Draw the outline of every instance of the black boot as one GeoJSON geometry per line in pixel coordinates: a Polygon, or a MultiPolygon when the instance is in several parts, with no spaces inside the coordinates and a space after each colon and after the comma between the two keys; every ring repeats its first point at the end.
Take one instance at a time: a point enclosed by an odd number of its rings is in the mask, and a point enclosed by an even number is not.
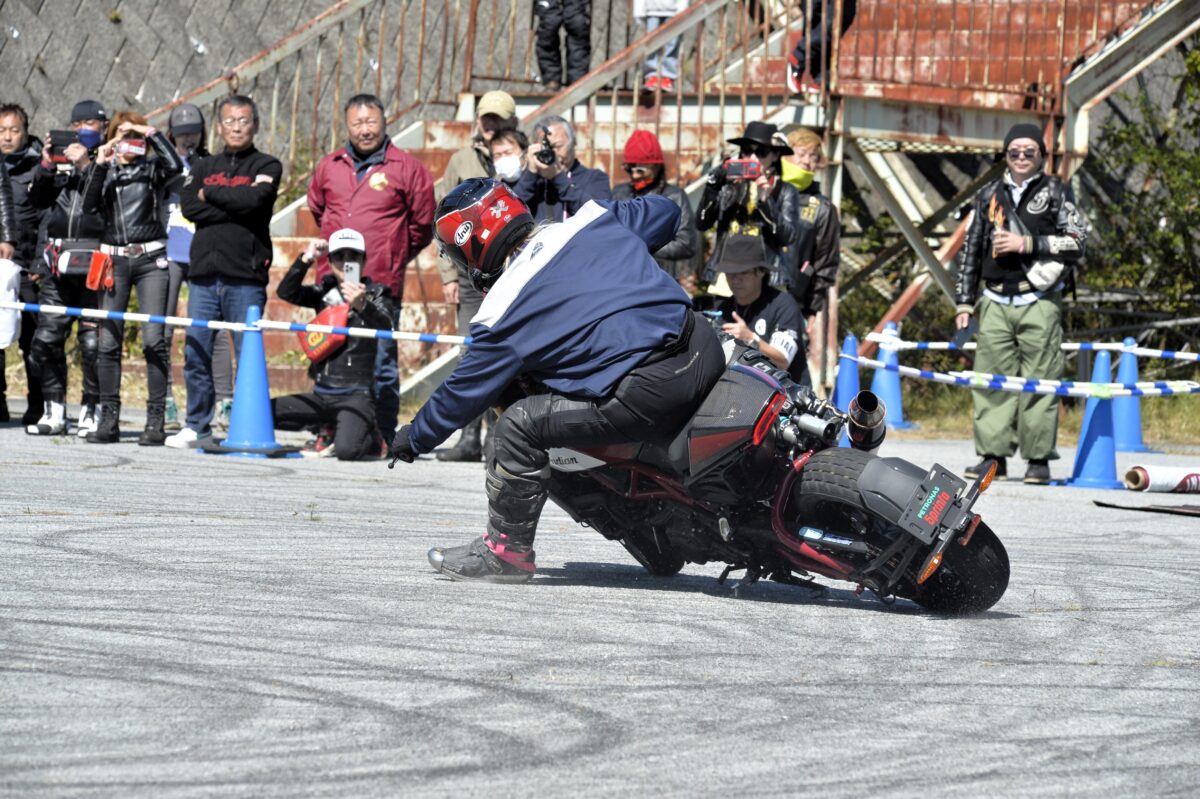
{"type": "Polygon", "coordinates": [[[104,402],[101,406],[99,422],[96,430],[88,433],[85,440],[90,443],[113,443],[118,442],[120,437],[119,422],[120,402],[104,402]]]}
{"type": "Polygon", "coordinates": [[[480,441],[482,419],[477,419],[463,428],[459,439],[455,447],[437,452],[436,457],[439,461],[448,462],[479,462],[482,458],[482,449],[480,441]]]}
{"type": "Polygon", "coordinates": [[[0,423],[8,423],[10,420],[10,413],[7,404],[6,396],[4,394],[0,394],[0,423]]]}
{"type": "Polygon", "coordinates": [[[22,425],[27,426],[32,425],[37,423],[43,414],[45,402],[40,385],[37,385],[29,390],[27,394],[27,408],[22,418],[22,425]]]}
{"type": "Polygon", "coordinates": [[[166,436],[164,429],[165,413],[164,403],[147,403],[147,420],[144,430],[138,440],[138,446],[163,446],[166,436]]]}
{"type": "Polygon", "coordinates": [[[488,466],[486,487],[489,500],[489,520],[486,534],[467,545],[450,548],[433,548],[428,553],[428,560],[435,570],[455,580],[501,583],[521,583],[531,580],[535,571],[535,555],[533,547],[537,523],[548,494],[539,475],[523,476],[513,475],[493,461],[488,466]]]}

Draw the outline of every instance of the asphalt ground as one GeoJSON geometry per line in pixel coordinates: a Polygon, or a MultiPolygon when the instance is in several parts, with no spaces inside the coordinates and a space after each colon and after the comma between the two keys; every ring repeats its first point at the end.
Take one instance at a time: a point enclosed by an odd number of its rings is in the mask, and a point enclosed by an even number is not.
{"type": "MultiPolygon", "coordinates": [[[[31,437],[12,425],[0,429],[0,788],[5,796],[710,796],[1196,796],[1200,782],[1200,519],[1097,508],[1094,498],[1140,505],[1198,503],[1196,498],[997,483],[977,506],[1007,546],[1013,567],[1009,591],[992,612],[966,619],[933,616],[902,600],[890,607],[832,581],[823,593],[770,583],[737,598],[716,584],[717,566],[690,567],[674,578],[651,578],[622,550],[548,505],[538,539],[539,574],[529,586],[478,586],[453,583],[431,572],[424,554],[433,545],[463,543],[482,531],[486,516],[482,466],[421,460],[415,465],[302,460],[251,460],[136,447],[133,429],[115,446],[31,437]]],[[[890,441],[883,452],[960,471],[974,459],[969,442],[890,441]]],[[[1139,462],[1186,464],[1199,456],[1119,455],[1121,468],[1139,462]]],[[[1053,470],[1068,473],[1074,452],[1068,449],[1053,470]]]]}

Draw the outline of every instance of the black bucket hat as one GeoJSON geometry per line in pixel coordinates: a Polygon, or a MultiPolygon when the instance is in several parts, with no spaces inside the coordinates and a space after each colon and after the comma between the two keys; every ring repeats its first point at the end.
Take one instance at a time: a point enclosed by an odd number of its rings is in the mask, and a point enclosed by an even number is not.
{"type": "Polygon", "coordinates": [[[774,137],[779,131],[776,125],[756,120],[749,123],[741,136],[727,140],[731,144],[741,147],[747,144],[752,144],[760,146],[765,149],[771,149],[782,155],[791,155],[795,152],[791,147],[785,144],[781,145],[774,137]]]}
{"type": "Polygon", "coordinates": [[[717,262],[714,267],[715,271],[733,274],[745,272],[759,267],[771,271],[762,237],[742,234],[731,234],[724,241],[717,262]]]}

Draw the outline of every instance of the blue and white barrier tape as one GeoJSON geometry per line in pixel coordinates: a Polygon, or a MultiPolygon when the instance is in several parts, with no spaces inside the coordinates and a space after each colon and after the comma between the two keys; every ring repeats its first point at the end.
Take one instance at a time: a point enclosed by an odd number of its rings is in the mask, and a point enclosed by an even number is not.
{"type": "Polygon", "coordinates": [[[1023,380],[1016,382],[997,380],[973,379],[965,376],[890,364],[868,358],[841,353],[839,358],[875,369],[893,371],[903,376],[977,389],[990,389],[1015,393],[1055,394],[1061,396],[1094,397],[1105,399],[1130,396],[1143,397],[1200,394],[1200,383],[1183,383],[1166,387],[1144,388],[1117,388],[1115,384],[1101,384],[1079,383],[1068,386],[1058,386],[1031,384],[1023,380]]]}
{"type": "Polygon", "coordinates": [[[1075,381],[1027,378],[963,370],[948,372],[954,376],[963,376],[976,383],[983,382],[1001,382],[1022,385],[1041,385],[1050,387],[1101,386],[1117,389],[1133,389],[1162,388],[1178,390],[1186,390],[1200,385],[1194,381],[1183,380],[1167,381],[1143,381],[1132,383],[1096,383],[1085,381],[1075,381]]]}
{"type": "Polygon", "coordinates": [[[241,332],[249,330],[275,330],[305,332],[316,332],[357,337],[458,345],[470,345],[470,337],[360,328],[260,320],[254,327],[242,323],[201,320],[186,317],[166,316],[18,302],[0,302],[0,308],[12,310],[139,323],[154,323],[175,326],[231,330],[241,332]]]}
{"type": "MultiPolygon", "coordinates": [[[[1127,347],[1123,342],[1068,342],[1061,345],[1063,351],[1098,351],[1103,350],[1132,353],[1140,357],[1151,357],[1164,359],[1200,362],[1200,353],[1194,353],[1136,347],[1127,347]]],[[[865,340],[880,344],[881,349],[896,351],[913,349],[920,350],[975,350],[978,344],[969,341],[960,347],[953,342],[908,342],[886,333],[870,332],[865,340]]]]}

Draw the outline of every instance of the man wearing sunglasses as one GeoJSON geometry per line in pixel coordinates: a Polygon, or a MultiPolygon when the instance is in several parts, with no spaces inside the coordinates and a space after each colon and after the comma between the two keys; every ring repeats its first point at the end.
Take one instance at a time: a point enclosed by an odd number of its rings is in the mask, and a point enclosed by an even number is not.
{"type": "MultiPolygon", "coordinates": [[[[977,315],[979,327],[975,371],[1030,378],[1061,379],[1063,371],[1062,338],[1062,293],[1073,281],[1071,267],[1082,257],[1089,226],[1076,206],[1071,186],[1043,170],[1046,154],[1042,130],[1034,124],[1016,124],[1005,137],[1004,154],[1007,168],[1002,178],[984,187],[975,200],[956,285],[957,327],[964,330],[977,315]]],[[[982,462],[965,470],[968,477],[977,477],[990,457],[998,461],[998,476],[1006,476],[1006,458],[1018,449],[1029,464],[1023,482],[1030,484],[1050,483],[1049,460],[1057,459],[1056,442],[1059,400],[1055,395],[978,390],[974,392],[974,440],[982,462]]]]}
{"type": "Polygon", "coordinates": [[[739,148],[739,154],[710,171],[697,214],[697,224],[700,231],[716,228],[716,246],[705,273],[708,282],[715,278],[714,265],[720,262],[724,243],[730,234],[761,235],[766,248],[769,267],[774,274],[785,274],[792,257],[788,249],[796,244],[801,197],[796,189],[780,178],[780,156],[793,154],[792,147],[776,139],[778,131],[774,124],[752,121],[747,126],[742,136],[727,140],[739,148]]]}

